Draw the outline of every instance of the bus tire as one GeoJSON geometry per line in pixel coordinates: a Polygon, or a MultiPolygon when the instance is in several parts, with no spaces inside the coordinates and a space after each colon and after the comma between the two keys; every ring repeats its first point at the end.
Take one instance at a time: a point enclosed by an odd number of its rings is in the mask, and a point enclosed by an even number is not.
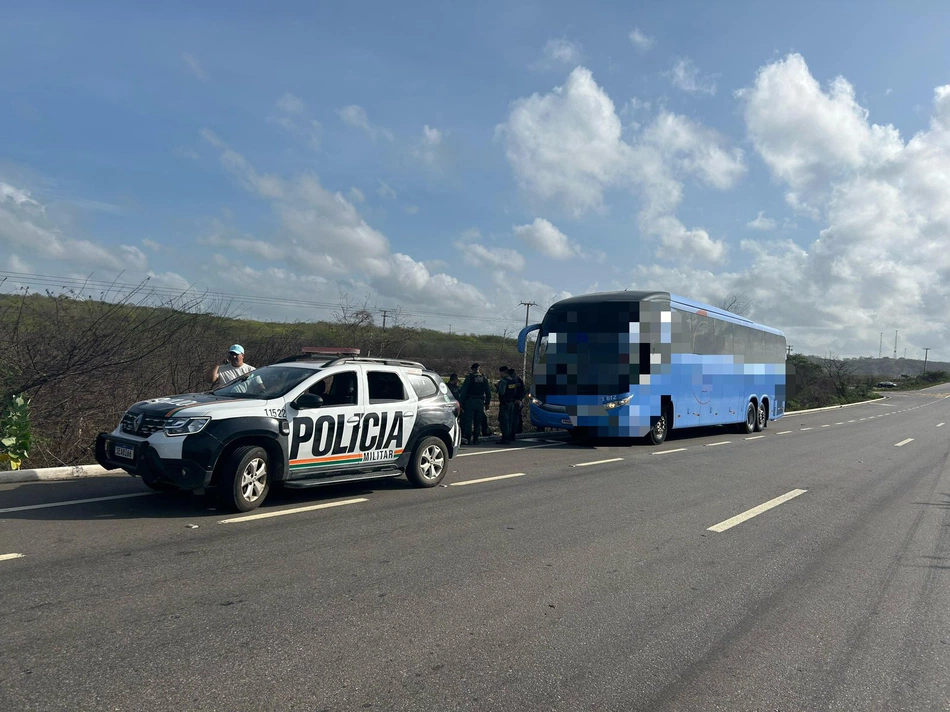
{"type": "Polygon", "coordinates": [[[739,425],[739,431],[745,434],[751,434],[755,432],[758,420],[758,410],[756,405],[750,401],[747,405],[747,407],[744,421],[739,425]]]}
{"type": "Polygon", "coordinates": [[[755,430],[756,432],[760,432],[766,429],[768,422],[768,411],[765,402],[760,402],[757,410],[757,414],[755,430]]]}
{"type": "Polygon", "coordinates": [[[669,405],[665,405],[663,409],[661,416],[654,422],[648,435],[649,442],[655,445],[660,445],[666,440],[671,424],[671,409],[669,405]]]}

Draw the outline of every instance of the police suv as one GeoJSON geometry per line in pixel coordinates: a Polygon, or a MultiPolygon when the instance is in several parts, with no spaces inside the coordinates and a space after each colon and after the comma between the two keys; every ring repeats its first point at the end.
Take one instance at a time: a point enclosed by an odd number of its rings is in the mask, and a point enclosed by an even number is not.
{"type": "Polygon", "coordinates": [[[405,475],[418,487],[433,487],[443,480],[448,462],[459,448],[458,406],[440,377],[417,362],[346,355],[330,357],[325,350],[305,349],[309,353],[260,368],[210,392],[147,400],[131,405],[114,431],[97,435],[96,459],[106,469],[122,469],[156,490],[198,490],[213,486],[223,507],[245,512],[259,507],[274,484],[298,488],[405,475]]]}

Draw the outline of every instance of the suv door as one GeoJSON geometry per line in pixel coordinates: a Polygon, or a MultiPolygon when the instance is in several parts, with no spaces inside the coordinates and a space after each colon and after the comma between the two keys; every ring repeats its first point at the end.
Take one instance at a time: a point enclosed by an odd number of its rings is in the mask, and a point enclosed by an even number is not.
{"type": "Polygon", "coordinates": [[[417,409],[417,400],[412,389],[398,370],[381,366],[364,366],[368,398],[360,441],[366,464],[394,462],[403,452],[413,427],[417,409]]]}
{"type": "Polygon", "coordinates": [[[324,400],[321,406],[296,409],[289,400],[286,409],[291,426],[288,455],[289,479],[309,478],[324,472],[328,475],[361,468],[363,459],[360,446],[361,430],[365,399],[365,392],[361,387],[359,370],[355,368],[343,368],[327,373],[322,373],[292,400],[298,400],[303,394],[318,395],[324,400]]]}

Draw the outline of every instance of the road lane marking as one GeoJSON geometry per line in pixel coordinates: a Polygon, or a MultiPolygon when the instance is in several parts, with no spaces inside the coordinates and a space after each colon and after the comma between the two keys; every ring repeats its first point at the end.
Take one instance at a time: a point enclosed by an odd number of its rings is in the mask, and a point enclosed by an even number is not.
{"type": "Polygon", "coordinates": [[[243,522],[312,511],[369,501],[367,498],[354,498],[356,499],[344,500],[277,511],[255,514],[221,520],[218,523],[222,524],[243,522]]]}
{"type": "Polygon", "coordinates": [[[19,558],[23,558],[25,555],[21,553],[12,553],[8,554],[0,555],[0,561],[9,560],[19,558]]]}
{"type": "Polygon", "coordinates": [[[775,434],[779,435],[789,434],[793,431],[781,431],[775,434]]]}
{"type": "Polygon", "coordinates": [[[575,464],[571,467],[583,467],[622,461],[624,458],[618,457],[616,458],[608,459],[575,464]]]}
{"type": "Polygon", "coordinates": [[[723,445],[732,443],[730,442],[732,441],[722,441],[718,442],[709,444],[706,444],[705,447],[711,447],[723,445]]]}
{"type": "Polygon", "coordinates": [[[945,425],[945,423],[943,422],[940,423],[935,426],[937,427],[941,427],[945,425]]]}
{"type": "Polygon", "coordinates": [[[826,424],[821,426],[823,428],[831,427],[831,425],[830,424],[826,424]]]}
{"type": "Polygon", "coordinates": [[[524,447],[504,448],[474,452],[462,453],[455,456],[458,457],[463,457],[494,454],[517,451],[567,445],[567,442],[556,442],[547,444],[524,447]]]}
{"type": "Polygon", "coordinates": [[[767,437],[763,435],[760,435],[756,436],[746,437],[745,440],[753,440],[760,439],[765,437],[767,437]]]}
{"type": "Polygon", "coordinates": [[[450,486],[462,486],[487,482],[524,476],[527,474],[525,473],[513,473],[504,475],[490,477],[471,480],[455,482],[450,483],[450,486]]]}
{"type": "Polygon", "coordinates": [[[853,420],[846,421],[849,423],[853,423],[857,421],[854,420],[853,420]]]}
{"type": "Polygon", "coordinates": [[[686,451],[688,448],[680,448],[676,449],[669,450],[650,453],[653,455],[662,455],[679,452],[686,451]]]}
{"type": "Polygon", "coordinates": [[[773,499],[733,517],[708,528],[707,531],[711,531],[719,533],[723,532],[764,512],[767,511],[807,492],[807,490],[801,489],[796,489],[779,497],[773,499]]]}
{"type": "Polygon", "coordinates": [[[841,425],[845,423],[842,422],[837,422],[833,425],[841,425]]]}
{"type": "Polygon", "coordinates": [[[23,511],[46,508],[65,506],[80,504],[131,498],[156,495],[156,492],[139,493],[73,500],[33,505],[22,506],[0,509],[0,513],[23,511]]]}
{"type": "Polygon", "coordinates": [[[808,431],[813,429],[813,427],[806,427],[799,430],[804,431],[808,431]]]}
{"type": "Polygon", "coordinates": [[[895,444],[895,447],[901,447],[913,441],[915,439],[913,438],[909,438],[895,444]]]}

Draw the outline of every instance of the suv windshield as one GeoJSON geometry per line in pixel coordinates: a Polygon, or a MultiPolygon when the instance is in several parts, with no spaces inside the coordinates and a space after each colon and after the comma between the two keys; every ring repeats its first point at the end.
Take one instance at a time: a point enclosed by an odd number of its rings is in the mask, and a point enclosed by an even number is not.
{"type": "Polygon", "coordinates": [[[250,372],[226,385],[213,390],[214,395],[229,397],[252,398],[265,400],[282,396],[306,379],[316,374],[315,370],[282,366],[267,366],[250,372]]]}

